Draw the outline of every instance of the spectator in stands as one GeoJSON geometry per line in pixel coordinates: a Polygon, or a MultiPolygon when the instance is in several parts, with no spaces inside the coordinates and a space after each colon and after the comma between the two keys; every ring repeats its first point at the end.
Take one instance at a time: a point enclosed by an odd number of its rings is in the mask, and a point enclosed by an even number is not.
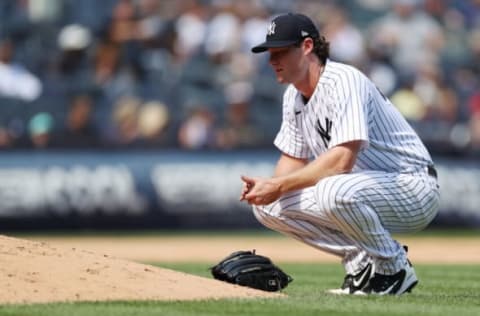
{"type": "Polygon", "coordinates": [[[139,44],[139,30],[135,2],[131,0],[119,0],[112,10],[111,18],[105,27],[100,43],[97,56],[97,62],[106,66],[99,68],[105,70],[106,75],[98,81],[100,72],[97,72],[97,82],[101,82],[102,88],[110,97],[114,96],[113,103],[120,96],[130,94],[136,89],[143,74],[143,70],[140,62],[141,48],[139,44]]]}
{"type": "Polygon", "coordinates": [[[444,76],[440,68],[439,68],[433,63],[426,61],[418,67],[416,80],[415,78],[413,89],[417,95],[421,98],[422,102],[427,108],[426,119],[431,120],[442,121],[451,125],[457,120],[458,110],[458,104],[456,96],[453,92],[445,83],[444,76]]]}
{"type": "Polygon", "coordinates": [[[237,82],[229,85],[225,90],[227,102],[225,117],[222,121],[222,126],[217,130],[216,137],[216,146],[223,149],[256,147],[264,141],[262,132],[258,127],[250,114],[251,100],[253,93],[253,86],[248,82],[237,82]]]}
{"type": "MultiPolygon", "coordinates": [[[[477,76],[478,79],[480,76],[480,21],[478,25],[476,28],[472,29],[469,35],[469,41],[470,57],[468,61],[470,65],[477,76]]],[[[479,19],[480,20],[480,16],[479,19]]]]}
{"type": "Polygon", "coordinates": [[[189,60],[194,55],[198,53],[203,45],[207,29],[208,8],[198,0],[188,0],[180,2],[179,15],[175,25],[175,31],[177,35],[177,40],[174,51],[174,55],[176,56],[179,63],[182,64],[189,60]]]}
{"type": "Polygon", "coordinates": [[[445,40],[445,44],[442,50],[442,60],[446,65],[448,67],[453,67],[457,66],[469,58],[468,35],[467,25],[464,16],[457,10],[453,8],[445,9],[443,16],[441,16],[444,28],[445,40]]]}
{"type": "Polygon", "coordinates": [[[111,20],[107,28],[107,36],[109,40],[116,44],[121,44],[133,40],[137,39],[138,35],[137,23],[136,16],[136,9],[133,1],[129,0],[119,0],[113,9],[111,20]]]}
{"type": "MultiPolygon", "coordinates": [[[[472,140],[476,139],[475,115],[471,112],[470,100],[480,84],[480,1],[390,0],[316,1],[305,0],[287,1],[120,0],[96,1],[58,1],[52,6],[32,1],[6,1],[0,5],[0,73],[1,124],[7,132],[0,135],[0,141],[13,147],[26,146],[23,138],[31,113],[51,113],[53,119],[49,147],[55,144],[65,116],[72,116],[80,122],[82,115],[96,120],[92,131],[104,146],[150,146],[157,125],[161,122],[158,109],[138,106],[136,111],[119,110],[116,105],[123,98],[128,96],[142,100],[163,100],[168,106],[169,127],[160,133],[160,141],[152,146],[182,146],[186,148],[207,148],[270,145],[269,137],[275,135],[278,117],[271,109],[280,102],[281,89],[272,77],[266,56],[252,56],[249,52],[250,47],[261,40],[271,15],[291,10],[307,13],[317,20],[330,40],[333,58],[360,65],[384,94],[390,96],[405,115],[415,122],[420,135],[434,135],[449,146],[448,129],[444,135],[437,132],[440,126],[471,126],[472,140]],[[250,82],[253,88],[251,99],[247,102],[232,103],[224,92],[237,82],[250,82]],[[227,126],[251,126],[262,131],[265,139],[253,144],[235,140],[241,133],[227,126]],[[95,92],[94,112],[82,106],[70,108],[69,101],[71,95],[78,94],[95,92]],[[141,119],[143,112],[152,114],[157,120],[141,119]],[[219,127],[221,137],[216,139],[214,131],[219,127]],[[206,107],[190,107],[186,104],[202,104],[206,107]],[[200,130],[200,136],[192,135],[195,130],[200,130]]],[[[437,146],[438,142],[427,141],[428,145],[437,146]]]]}
{"type": "Polygon", "coordinates": [[[420,122],[425,119],[428,110],[425,104],[421,98],[417,95],[413,89],[411,84],[404,84],[401,88],[396,91],[391,97],[391,101],[399,110],[406,119],[411,123],[420,122]]]}
{"type": "Polygon", "coordinates": [[[0,126],[0,149],[10,148],[13,144],[13,140],[9,133],[8,129],[2,126],[0,126]]]}
{"type": "Polygon", "coordinates": [[[54,139],[52,146],[66,148],[93,148],[99,146],[97,132],[92,120],[92,114],[94,110],[94,101],[91,96],[84,94],[80,94],[72,97],[70,102],[70,106],[67,115],[64,127],[63,128],[54,139]]]}
{"type": "Polygon", "coordinates": [[[26,101],[34,101],[41,93],[42,89],[42,85],[39,79],[20,64],[14,62],[13,60],[15,49],[14,43],[8,39],[4,39],[0,41],[0,95],[26,101]]]}
{"type": "Polygon", "coordinates": [[[164,22],[159,14],[160,12],[160,2],[155,0],[141,0],[137,2],[138,6],[138,13],[136,27],[136,39],[143,41],[152,41],[159,40],[158,35],[161,34],[162,29],[164,26],[164,22]]]}
{"type": "Polygon", "coordinates": [[[340,6],[331,6],[329,11],[326,15],[326,19],[324,23],[323,34],[330,43],[331,58],[335,60],[352,64],[360,68],[364,62],[366,55],[364,39],[359,29],[350,23],[346,12],[340,6]]]}
{"type": "Polygon", "coordinates": [[[480,25],[480,0],[470,0],[468,1],[453,1],[450,5],[456,8],[462,13],[465,18],[466,24],[468,28],[474,28],[480,25]]]}
{"type": "Polygon", "coordinates": [[[474,153],[479,154],[480,152],[480,91],[471,96],[469,100],[469,105],[470,115],[469,124],[470,130],[471,146],[474,153]]]}
{"type": "Polygon", "coordinates": [[[178,143],[181,148],[190,150],[194,150],[210,148],[216,148],[215,131],[215,115],[207,106],[199,104],[191,107],[187,116],[182,122],[178,131],[178,143]]]}
{"type": "Polygon", "coordinates": [[[240,16],[242,20],[240,35],[241,36],[240,51],[247,54],[247,56],[251,56],[249,49],[264,39],[264,30],[268,27],[269,21],[269,12],[258,1],[235,1],[235,5],[239,6],[240,16]]]}
{"type": "Polygon", "coordinates": [[[141,105],[138,115],[138,123],[137,121],[139,140],[138,145],[147,147],[162,146],[168,144],[167,136],[171,136],[166,132],[170,121],[170,116],[168,108],[164,103],[157,101],[149,101],[141,105]]]}
{"type": "Polygon", "coordinates": [[[138,116],[141,100],[135,97],[126,96],[120,98],[114,105],[111,118],[109,123],[110,127],[106,135],[106,140],[110,143],[117,146],[122,145],[126,146],[135,144],[138,139],[138,116]]]}
{"type": "Polygon", "coordinates": [[[177,38],[174,28],[174,22],[172,18],[162,16],[164,2],[153,0],[142,0],[138,1],[137,38],[139,47],[135,62],[142,75],[142,97],[149,99],[161,99],[163,100],[171,98],[173,91],[178,84],[178,75],[179,67],[175,64],[179,62],[175,58],[174,49],[177,38]]]}
{"type": "Polygon", "coordinates": [[[122,64],[121,54],[121,50],[119,46],[108,42],[104,42],[99,44],[95,53],[94,76],[94,80],[101,90],[104,96],[111,105],[119,98],[125,95],[136,95],[136,84],[137,84],[135,76],[129,68],[122,64]]]}
{"type": "Polygon", "coordinates": [[[58,46],[60,49],[58,64],[58,69],[61,74],[71,80],[83,75],[89,70],[88,48],[91,46],[92,40],[91,32],[84,26],[75,24],[71,24],[62,28],[58,36],[58,46]]]}
{"type": "Polygon", "coordinates": [[[371,24],[369,35],[370,41],[370,48],[392,57],[393,64],[400,73],[409,75],[415,73],[416,69],[425,60],[433,60],[437,63],[437,57],[444,44],[444,37],[440,25],[430,16],[420,10],[420,0],[397,0],[393,1],[392,10],[388,14],[371,24]]]}
{"type": "Polygon", "coordinates": [[[49,146],[52,140],[52,131],[54,127],[54,120],[51,114],[46,112],[41,112],[34,115],[30,120],[28,126],[29,133],[31,145],[35,148],[45,148],[49,146]]]}

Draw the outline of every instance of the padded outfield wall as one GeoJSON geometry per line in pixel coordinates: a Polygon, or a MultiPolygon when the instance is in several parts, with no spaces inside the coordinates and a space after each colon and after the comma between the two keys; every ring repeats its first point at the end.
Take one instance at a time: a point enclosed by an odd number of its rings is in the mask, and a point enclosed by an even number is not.
{"type": "MultiPolygon", "coordinates": [[[[164,229],[241,228],[260,227],[246,204],[238,201],[241,185],[240,174],[265,176],[271,174],[278,155],[275,151],[195,152],[167,151],[136,151],[132,152],[12,152],[0,154],[0,227],[4,230],[15,229],[45,229],[96,228],[123,229],[160,228],[164,229]]],[[[440,213],[432,225],[441,226],[480,226],[480,163],[476,161],[461,160],[435,157],[442,195],[440,213]]]]}

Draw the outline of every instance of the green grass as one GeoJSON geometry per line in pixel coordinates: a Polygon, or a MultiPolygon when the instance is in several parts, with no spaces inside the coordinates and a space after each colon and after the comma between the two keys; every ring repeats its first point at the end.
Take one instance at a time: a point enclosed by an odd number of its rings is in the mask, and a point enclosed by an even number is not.
{"type": "MultiPolygon", "coordinates": [[[[120,302],[98,303],[71,303],[57,304],[0,306],[0,315],[24,315],[47,316],[66,315],[70,316],[119,315],[170,315],[181,316],[252,315],[256,316],[269,315],[281,316],[334,315],[436,315],[453,315],[457,316],[480,315],[480,266],[468,265],[417,265],[416,270],[421,282],[412,293],[398,297],[359,297],[326,295],[323,290],[340,285],[343,275],[341,265],[323,264],[279,264],[285,271],[293,276],[294,280],[285,291],[289,296],[283,299],[231,300],[184,302],[120,302]]],[[[160,264],[164,267],[210,277],[208,267],[204,264],[160,264]]]]}
{"type": "MultiPolygon", "coordinates": [[[[266,238],[277,238],[282,235],[277,232],[264,228],[253,229],[215,230],[167,230],[98,230],[68,230],[16,232],[2,232],[3,235],[22,238],[49,237],[114,237],[118,238],[141,237],[175,237],[179,236],[184,237],[193,236],[210,237],[214,238],[219,237],[266,238]]],[[[428,237],[471,237],[473,238],[480,237],[480,229],[476,228],[430,228],[413,234],[397,234],[396,237],[413,237],[417,238],[428,237]]]]}

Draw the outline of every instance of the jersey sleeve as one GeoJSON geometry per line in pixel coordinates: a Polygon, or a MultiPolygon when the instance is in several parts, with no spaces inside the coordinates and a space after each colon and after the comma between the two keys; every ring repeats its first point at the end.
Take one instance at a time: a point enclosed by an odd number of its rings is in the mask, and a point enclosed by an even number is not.
{"type": "Polygon", "coordinates": [[[311,157],[311,152],[306,143],[303,135],[297,125],[296,116],[294,112],[295,98],[294,89],[290,87],[284,92],[283,103],[283,110],[281,127],[274,140],[274,145],[282,152],[290,156],[298,158],[307,159],[311,157]]]}
{"type": "Polygon", "coordinates": [[[368,126],[368,90],[371,85],[367,79],[359,72],[351,71],[342,76],[337,84],[336,94],[334,97],[337,111],[332,123],[332,137],[328,147],[332,148],[343,143],[354,141],[363,141],[362,148],[367,147],[369,143],[368,126]]]}

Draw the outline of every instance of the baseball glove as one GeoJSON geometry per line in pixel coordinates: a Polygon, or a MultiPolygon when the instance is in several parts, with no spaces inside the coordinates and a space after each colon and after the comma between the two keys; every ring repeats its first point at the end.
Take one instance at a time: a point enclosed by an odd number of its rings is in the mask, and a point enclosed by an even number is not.
{"type": "Polygon", "coordinates": [[[267,257],[256,254],[254,249],[253,251],[238,251],[231,254],[222,260],[217,264],[211,268],[211,272],[214,278],[223,281],[266,291],[278,291],[286,287],[293,279],[279,268],[267,257]]]}

